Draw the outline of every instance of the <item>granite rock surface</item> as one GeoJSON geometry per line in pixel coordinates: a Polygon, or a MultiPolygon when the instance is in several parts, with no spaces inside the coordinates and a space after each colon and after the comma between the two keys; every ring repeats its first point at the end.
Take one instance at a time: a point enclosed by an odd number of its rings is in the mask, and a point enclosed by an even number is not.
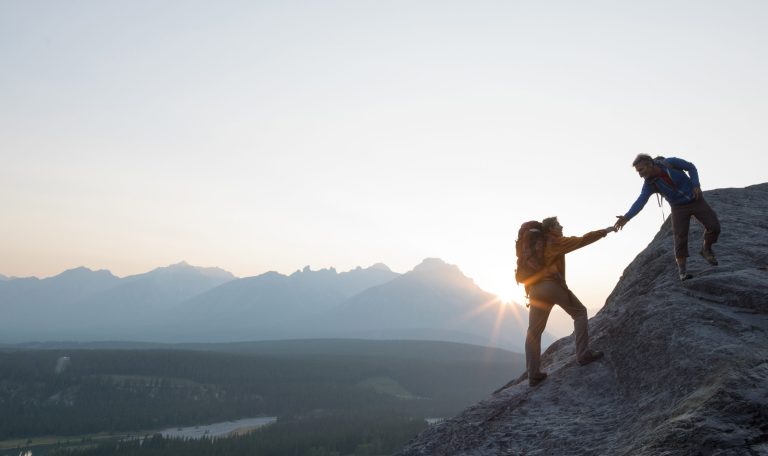
{"type": "Polygon", "coordinates": [[[720,265],[711,267],[697,254],[704,230],[693,220],[691,225],[689,270],[695,277],[685,282],[679,282],[673,257],[670,219],[666,221],[648,247],[627,267],[603,309],[590,321],[591,347],[605,351],[605,359],[580,367],[575,360],[573,338],[559,339],[544,352],[542,368],[550,377],[536,387],[530,387],[524,378],[453,417],[424,431],[398,454],[405,456],[428,455],[656,455],[768,455],[768,183],[740,189],[721,189],[705,192],[705,197],[718,214],[723,228],[719,243],[714,246],[720,265]]]}

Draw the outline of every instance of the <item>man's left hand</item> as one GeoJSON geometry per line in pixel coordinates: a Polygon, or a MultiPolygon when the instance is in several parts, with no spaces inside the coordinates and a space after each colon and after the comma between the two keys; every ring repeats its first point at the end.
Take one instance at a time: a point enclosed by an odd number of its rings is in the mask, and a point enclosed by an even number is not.
{"type": "Polygon", "coordinates": [[[700,200],[702,197],[703,196],[702,191],[700,187],[694,187],[693,190],[694,199],[696,200],[700,200]]]}

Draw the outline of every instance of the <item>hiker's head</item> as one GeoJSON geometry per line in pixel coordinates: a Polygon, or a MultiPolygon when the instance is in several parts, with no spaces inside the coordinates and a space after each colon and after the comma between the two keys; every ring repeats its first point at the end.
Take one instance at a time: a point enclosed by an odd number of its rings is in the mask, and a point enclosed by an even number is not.
{"type": "Polygon", "coordinates": [[[643,179],[651,177],[654,173],[654,162],[651,156],[646,154],[639,154],[635,159],[632,164],[632,165],[643,179]]]}
{"type": "Polygon", "coordinates": [[[542,222],[542,228],[545,233],[562,234],[563,228],[560,224],[556,217],[545,218],[542,222]]]}

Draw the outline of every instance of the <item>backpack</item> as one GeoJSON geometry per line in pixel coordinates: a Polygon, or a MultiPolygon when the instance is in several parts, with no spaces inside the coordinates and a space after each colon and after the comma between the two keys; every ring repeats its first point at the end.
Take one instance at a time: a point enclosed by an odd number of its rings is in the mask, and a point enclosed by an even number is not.
{"type": "MultiPolygon", "coordinates": [[[[661,156],[656,156],[653,160],[654,165],[662,168],[668,170],[670,169],[675,170],[679,170],[678,168],[669,163],[665,157],[661,156]]],[[[658,203],[660,207],[662,207],[661,196],[661,190],[654,180],[653,184],[657,198],[658,203]]]]}
{"type": "Polygon", "coordinates": [[[527,286],[527,281],[533,276],[545,267],[544,256],[545,238],[543,230],[542,223],[537,221],[529,221],[522,224],[518,232],[518,236],[516,243],[517,267],[515,273],[515,279],[518,284],[522,283],[527,286]]]}
{"type": "Polygon", "coordinates": [[[653,161],[656,166],[660,166],[668,169],[681,171],[685,172],[684,170],[672,164],[663,156],[656,156],[653,160],[653,161]]]}
{"type": "MultiPolygon", "coordinates": [[[[657,156],[653,159],[654,165],[670,170],[674,170],[682,172],[688,176],[688,173],[683,169],[676,166],[671,163],[663,156],[657,156]]],[[[658,204],[662,211],[662,223],[666,220],[662,202],[661,191],[658,185],[657,185],[654,180],[653,184],[655,191],[658,204]]],[[[676,187],[673,182],[673,187],[677,188],[676,187]]],[[[668,175],[670,173],[667,171],[668,175]]]]}

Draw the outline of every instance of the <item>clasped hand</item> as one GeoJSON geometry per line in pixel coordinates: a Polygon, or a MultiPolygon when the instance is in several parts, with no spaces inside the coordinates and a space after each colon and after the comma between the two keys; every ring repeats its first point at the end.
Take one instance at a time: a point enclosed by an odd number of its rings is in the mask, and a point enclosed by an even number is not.
{"type": "Polygon", "coordinates": [[[624,217],[626,216],[616,216],[617,220],[613,226],[615,232],[616,231],[621,230],[628,221],[628,218],[624,217]]]}

